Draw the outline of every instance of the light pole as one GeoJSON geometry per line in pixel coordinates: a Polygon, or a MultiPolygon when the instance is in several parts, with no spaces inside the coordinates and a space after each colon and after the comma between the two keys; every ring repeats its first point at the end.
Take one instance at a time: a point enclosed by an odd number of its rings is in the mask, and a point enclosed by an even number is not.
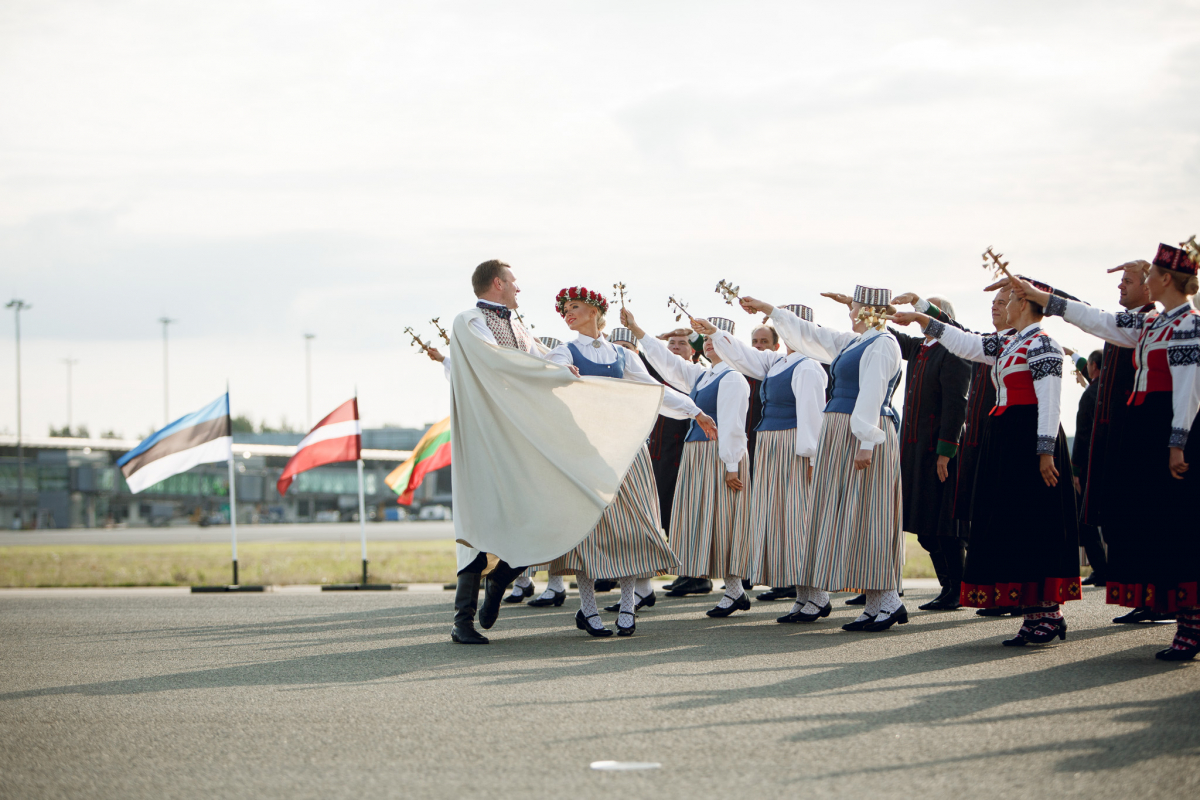
{"type": "Polygon", "coordinates": [[[306,357],[306,429],[311,431],[312,425],[311,417],[312,413],[311,376],[311,341],[315,338],[315,334],[304,333],[306,357]]]}
{"type": "Polygon", "coordinates": [[[169,413],[168,392],[168,325],[177,321],[164,316],[157,321],[163,325],[163,370],[164,392],[164,427],[171,422],[169,413]]]}
{"type": "Polygon", "coordinates": [[[5,307],[14,309],[16,337],[16,398],[17,420],[17,455],[18,459],[17,516],[19,527],[23,529],[23,506],[24,468],[22,434],[21,397],[21,381],[20,316],[21,311],[31,309],[30,305],[19,299],[13,299],[5,307]]]}
{"type": "Polygon", "coordinates": [[[79,363],[79,360],[68,357],[61,360],[67,367],[67,432],[68,436],[72,435],[73,422],[72,407],[72,369],[75,364],[79,363]]]}

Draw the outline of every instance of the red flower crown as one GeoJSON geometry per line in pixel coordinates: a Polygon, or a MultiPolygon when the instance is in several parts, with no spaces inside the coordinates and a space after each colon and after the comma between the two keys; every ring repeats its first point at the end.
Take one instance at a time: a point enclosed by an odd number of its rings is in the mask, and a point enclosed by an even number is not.
{"type": "Polygon", "coordinates": [[[565,308],[568,301],[580,301],[596,307],[602,315],[607,313],[608,304],[604,294],[589,290],[584,286],[566,288],[560,291],[556,297],[556,309],[560,315],[565,317],[565,308]]]}

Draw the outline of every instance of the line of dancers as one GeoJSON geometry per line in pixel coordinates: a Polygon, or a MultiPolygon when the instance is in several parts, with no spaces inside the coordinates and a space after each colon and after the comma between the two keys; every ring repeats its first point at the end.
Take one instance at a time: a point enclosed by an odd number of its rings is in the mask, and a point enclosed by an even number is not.
{"type": "MultiPolygon", "coordinates": [[[[493,536],[493,558],[470,547],[471,531],[461,532],[453,641],[486,644],[473,622],[492,628],[503,602],[561,606],[567,597],[564,576],[574,575],[581,599],[574,624],[591,637],[613,636],[596,603],[597,582],[617,582],[616,636],[634,635],[638,611],[656,603],[650,577],[678,574],[670,595],[702,593],[723,578],[725,592],[707,615],[722,618],[750,609],[749,585],[773,586],[767,597],[795,596],[781,624],[817,624],[831,612],[830,592],[857,590],[864,609],[844,630],[878,633],[909,621],[901,590],[905,530],[914,533],[933,561],[943,591],[924,610],[978,609],[979,615],[1020,615],[1020,627],[1004,646],[1044,645],[1068,635],[1063,605],[1082,597],[1079,565],[1080,519],[1104,531],[1106,600],[1132,608],[1126,622],[1176,617],[1176,638],[1156,658],[1189,661],[1200,651],[1200,539],[1195,533],[1196,477],[1188,468],[1200,445],[1200,315],[1193,306],[1200,254],[1193,239],[1179,248],[1161,244],[1153,259],[1120,265],[1120,313],[1103,312],[1042,281],[1008,273],[993,284],[992,331],[974,333],[959,323],[948,300],[857,285],[852,295],[825,294],[848,307],[848,331],[817,325],[804,304],[777,305],[746,295],[736,298],[744,312],[765,315],[748,345],[733,337],[734,320],[691,318],[691,329],[649,336],[623,301],[619,327],[605,333],[610,304],[603,294],[577,286],[561,290],[554,306],[576,338],[568,342],[535,339],[516,315],[518,287],[510,265],[492,260],[477,267],[471,280],[479,301],[460,328],[497,347],[521,351],[578,380],[615,379],[660,388],[659,417],[649,431],[591,530],[573,549],[543,563],[514,566],[505,561],[505,535],[493,536]],[[1081,499],[1077,495],[1067,441],[1059,422],[1064,352],[1042,325],[1045,316],[1057,316],[1106,342],[1081,499]],[[547,590],[535,598],[531,578],[541,568],[551,576],[547,590]],[[904,368],[907,374],[902,416],[892,402],[904,368]],[[908,335],[901,328],[916,324],[924,335],[908,335]]],[[[496,458],[494,448],[456,439],[454,460],[496,458]]],[[[480,371],[479,363],[461,364],[430,346],[428,356],[446,368],[480,371]]],[[[487,516],[502,530],[513,511],[494,502],[487,516]]],[[[589,430],[580,447],[589,451],[603,434],[589,430]]],[[[575,410],[572,424],[588,427],[589,412],[575,410]]],[[[501,436],[522,436],[519,422],[501,436]]],[[[550,391],[547,409],[562,398],[550,391]]]]}

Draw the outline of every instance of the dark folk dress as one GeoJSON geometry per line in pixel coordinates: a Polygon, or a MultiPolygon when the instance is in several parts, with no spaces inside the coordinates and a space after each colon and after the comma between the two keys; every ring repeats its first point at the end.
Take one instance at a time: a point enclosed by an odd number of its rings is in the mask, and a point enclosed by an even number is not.
{"type": "Polygon", "coordinates": [[[913,337],[894,329],[888,329],[900,345],[902,356],[907,362],[906,385],[902,427],[900,433],[904,531],[916,534],[922,546],[930,553],[939,550],[938,537],[956,535],[953,520],[954,490],[958,466],[957,454],[965,416],[971,369],[969,364],[936,342],[926,346],[923,337],[913,337]],[[937,471],[938,456],[950,457],[947,481],[940,481],[937,471]]]}
{"type": "MultiPolygon", "coordinates": [[[[658,495],[662,528],[669,538],[672,508],[684,444],[691,425],[691,420],[678,420],[660,414],[650,435],[648,443],[658,495]]],[[[643,354],[639,354],[644,364],[652,377],[665,385],[670,386],[653,367],[643,354]]]]}
{"type": "Polygon", "coordinates": [[[1036,324],[1014,334],[972,334],[932,321],[926,330],[959,357],[994,365],[993,374],[997,390],[997,404],[985,421],[976,477],[969,546],[961,591],[962,605],[979,608],[1040,606],[1080,599],[1077,515],[1067,442],[1058,420],[1063,358],[1062,349],[1036,324]],[[1060,475],[1056,487],[1045,485],[1038,464],[1042,454],[1052,454],[1060,475]]]}
{"type": "Polygon", "coordinates": [[[972,511],[975,483],[986,421],[996,402],[996,388],[993,382],[991,364],[974,363],[967,399],[967,414],[960,446],[954,498],[953,516],[964,538],[969,538],[969,530],[972,511]]]}
{"type": "Polygon", "coordinates": [[[1069,322],[1116,345],[1133,346],[1134,384],[1127,406],[1121,411],[1121,424],[1113,430],[1108,459],[1122,466],[1106,468],[1106,494],[1119,493],[1103,510],[1106,532],[1110,526],[1121,534],[1109,553],[1108,603],[1131,607],[1148,607],[1162,614],[1200,606],[1200,537],[1197,533],[1196,509],[1200,491],[1200,434],[1197,415],[1200,390],[1200,315],[1188,304],[1166,311],[1107,313],[1082,304],[1054,299],[1047,306],[1047,314],[1061,314],[1069,322]],[[1181,480],[1173,477],[1169,469],[1169,447],[1181,447],[1191,468],[1181,480]]]}

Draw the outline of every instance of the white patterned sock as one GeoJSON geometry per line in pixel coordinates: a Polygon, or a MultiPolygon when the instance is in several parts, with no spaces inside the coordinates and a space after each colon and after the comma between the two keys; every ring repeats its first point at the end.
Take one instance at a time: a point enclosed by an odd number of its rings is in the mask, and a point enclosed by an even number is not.
{"type": "Polygon", "coordinates": [[[618,579],[621,591],[620,608],[620,613],[626,613],[630,614],[634,613],[636,604],[635,589],[636,579],[631,577],[623,577],[618,579]]]}
{"type": "Polygon", "coordinates": [[[531,586],[533,582],[532,578],[527,576],[522,576],[517,578],[514,582],[514,587],[518,587],[523,588],[531,586]]]}
{"type": "Polygon", "coordinates": [[[603,622],[599,619],[594,590],[594,580],[589,576],[583,573],[576,573],[576,580],[579,590],[581,610],[589,626],[598,630],[604,627],[603,622]]]}
{"type": "Polygon", "coordinates": [[[806,587],[808,594],[808,600],[819,608],[822,608],[829,604],[830,600],[829,594],[822,590],[812,587],[806,587]]]}
{"type": "Polygon", "coordinates": [[[885,592],[878,590],[869,590],[865,592],[866,598],[866,602],[864,612],[867,617],[876,617],[880,612],[885,592]]]}
{"type": "Polygon", "coordinates": [[[897,590],[888,590],[882,593],[881,602],[881,612],[890,616],[899,609],[902,604],[897,590]]]}
{"type": "Polygon", "coordinates": [[[736,575],[730,574],[725,576],[726,587],[725,591],[726,595],[735,600],[741,597],[744,593],[741,577],[736,575]]]}
{"type": "Polygon", "coordinates": [[[866,621],[873,618],[867,615],[869,614],[864,612],[857,617],[853,622],[861,622],[866,621]]]}
{"type": "Polygon", "coordinates": [[[639,597],[645,598],[646,597],[653,593],[653,587],[650,578],[637,578],[635,586],[635,591],[639,597]]]}
{"type": "Polygon", "coordinates": [[[565,585],[563,575],[550,576],[547,588],[548,591],[565,592],[565,585]]]}

